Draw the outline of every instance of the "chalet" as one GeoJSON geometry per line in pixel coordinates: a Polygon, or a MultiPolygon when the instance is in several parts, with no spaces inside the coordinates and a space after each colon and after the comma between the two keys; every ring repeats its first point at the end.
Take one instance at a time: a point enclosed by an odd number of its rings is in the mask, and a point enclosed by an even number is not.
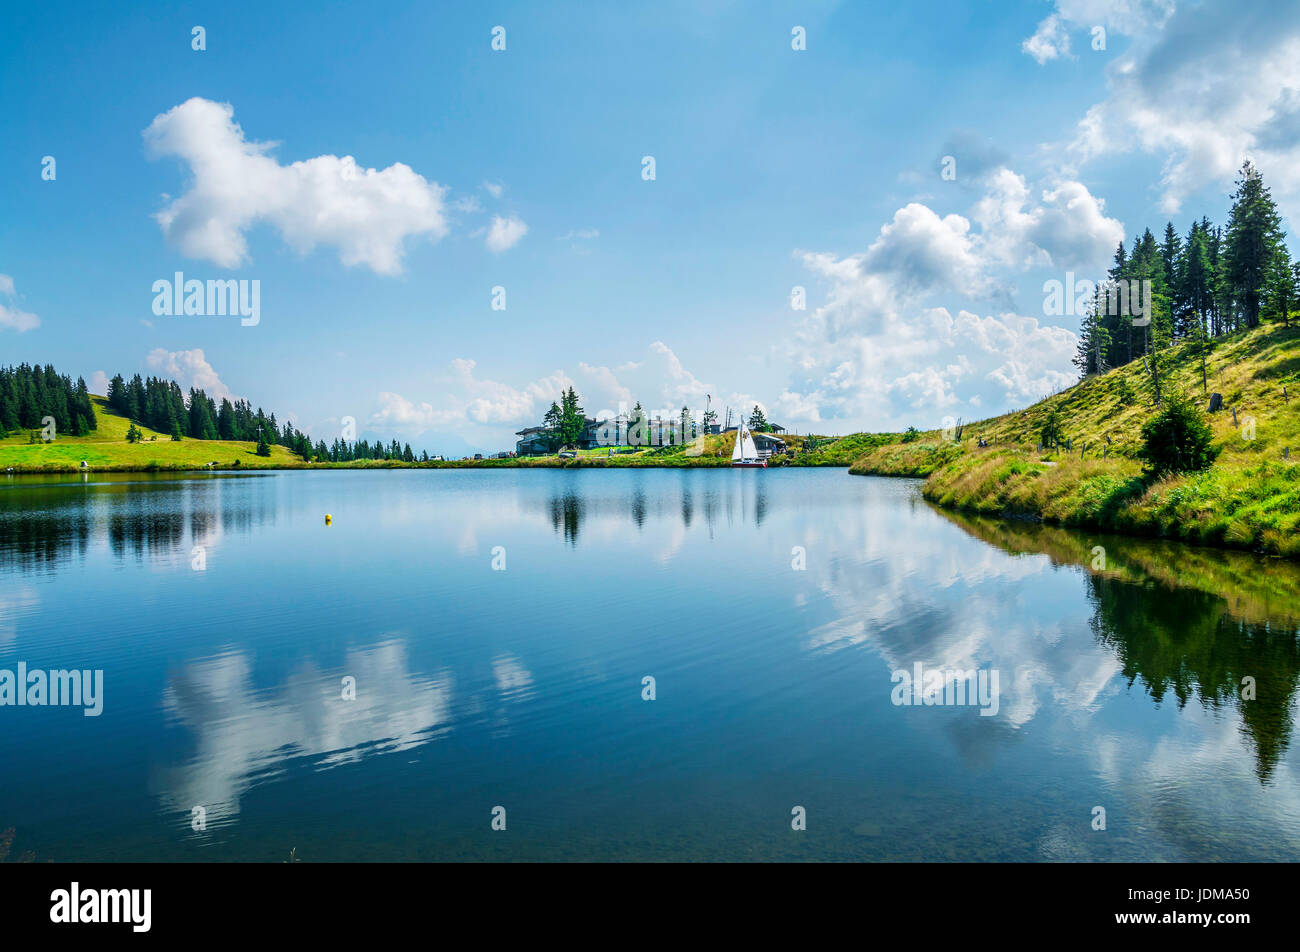
{"type": "Polygon", "coordinates": [[[550,445],[551,429],[547,427],[535,426],[526,428],[515,433],[520,438],[516,444],[516,455],[520,456],[543,455],[550,452],[550,445]]]}
{"type": "Polygon", "coordinates": [[[780,455],[785,453],[787,448],[785,441],[769,433],[750,432],[760,458],[767,458],[773,455],[780,455]]]}

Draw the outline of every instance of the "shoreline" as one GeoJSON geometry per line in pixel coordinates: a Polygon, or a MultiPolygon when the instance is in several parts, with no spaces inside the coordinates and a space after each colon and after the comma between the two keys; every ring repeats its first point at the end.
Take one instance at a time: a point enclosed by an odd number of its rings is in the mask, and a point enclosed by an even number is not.
{"type": "MultiPolygon", "coordinates": [[[[676,457],[665,461],[619,460],[602,458],[553,461],[548,459],[521,459],[426,462],[371,461],[361,462],[317,463],[199,467],[188,465],[97,465],[84,468],[72,465],[34,466],[14,465],[0,475],[17,476],[110,473],[138,474],[161,473],[179,474],[341,470],[484,469],[732,469],[730,460],[723,458],[702,458],[686,460],[676,457]]],[[[769,465],[770,469],[794,468],[799,469],[850,468],[847,462],[804,462],[788,461],[769,465]]]]}
{"type": "MultiPolygon", "coordinates": [[[[1221,483],[1222,475],[1211,470],[1195,476],[1150,481],[1139,474],[1133,460],[1036,460],[1026,449],[999,447],[982,451],[961,450],[953,459],[933,465],[899,466],[896,459],[885,465],[863,456],[850,467],[850,475],[922,478],[921,497],[942,511],[968,516],[1139,539],[1175,542],[1223,552],[1243,552],[1290,563],[1300,560],[1300,545],[1290,533],[1280,536],[1263,527],[1226,518],[1210,519],[1228,509],[1248,508],[1252,500],[1245,493],[1230,494],[1221,483]]],[[[1265,463],[1247,472],[1252,476],[1264,475],[1285,479],[1300,487],[1300,469],[1295,464],[1265,463]]]]}

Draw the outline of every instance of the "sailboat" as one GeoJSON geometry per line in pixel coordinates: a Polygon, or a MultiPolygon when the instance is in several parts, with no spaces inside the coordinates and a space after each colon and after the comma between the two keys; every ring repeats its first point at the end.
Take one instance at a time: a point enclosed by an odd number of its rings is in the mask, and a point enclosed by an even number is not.
{"type": "Polygon", "coordinates": [[[760,458],[750,431],[742,419],[739,424],[731,464],[734,467],[766,468],[767,464],[765,459],[760,458]]]}

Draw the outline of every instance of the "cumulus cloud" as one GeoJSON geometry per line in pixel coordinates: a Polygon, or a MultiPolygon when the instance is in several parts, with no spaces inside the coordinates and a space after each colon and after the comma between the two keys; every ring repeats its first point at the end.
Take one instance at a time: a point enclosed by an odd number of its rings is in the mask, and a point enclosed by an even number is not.
{"type": "Polygon", "coordinates": [[[973,210],[972,217],[981,225],[984,250],[993,261],[1015,267],[1096,268],[1102,266],[1124,236],[1123,223],[1104,214],[1105,203],[1077,181],[1065,181],[1042,188],[1035,199],[1025,179],[1009,169],[1003,168],[991,175],[988,191],[973,210]]]}
{"type": "Polygon", "coordinates": [[[500,216],[494,216],[486,236],[486,246],[492,253],[501,253],[509,249],[518,243],[528,231],[526,223],[515,217],[504,218],[500,216]]]}
{"type": "Polygon", "coordinates": [[[202,349],[195,349],[171,352],[163,348],[155,348],[146,356],[148,366],[166,378],[174,380],[185,390],[196,388],[204,390],[208,396],[218,401],[222,399],[235,399],[234,395],[220,379],[217,373],[207,360],[202,349]]]}
{"type": "Polygon", "coordinates": [[[92,374],[88,384],[89,392],[93,394],[103,396],[107,395],[110,379],[104,370],[97,370],[92,374]]]}
{"type": "Polygon", "coordinates": [[[39,327],[42,322],[37,315],[21,310],[17,305],[17,295],[15,285],[11,276],[0,273],[0,328],[9,328],[20,333],[39,327]]]}
{"type": "Polygon", "coordinates": [[[800,252],[804,265],[827,284],[824,302],[798,323],[785,354],[793,378],[774,405],[787,419],[813,421],[844,419],[867,427],[892,428],[909,424],[938,425],[943,416],[1021,405],[1067,385],[1075,376],[1070,363],[1078,340],[1070,329],[1043,324],[1010,308],[1009,282],[1015,273],[1032,268],[1099,270],[1125,232],[1120,222],[1105,215],[1104,203],[1076,180],[1051,181],[1034,187],[1012,170],[1002,166],[983,175],[984,190],[968,215],[942,215],[916,202],[899,209],[864,252],[844,256],[800,252]],[[995,303],[992,313],[954,306],[952,302],[995,303]]]}
{"type": "Polygon", "coordinates": [[[879,236],[862,257],[859,268],[865,273],[889,276],[894,289],[909,293],[945,286],[967,293],[976,293],[984,289],[986,280],[970,231],[970,221],[960,215],[952,214],[942,217],[923,204],[911,203],[896,212],[892,221],[883,226],[879,236]]]}
{"type": "Polygon", "coordinates": [[[250,141],[235,120],[233,106],[195,97],[156,117],[142,135],[151,158],[174,156],[187,164],[192,178],[185,193],[172,200],[155,216],[166,236],[188,256],[232,268],[248,260],[246,231],[261,222],[274,226],[286,243],[304,255],[320,245],[335,247],[343,265],[363,265],[382,275],[401,272],[405,239],[424,234],[436,240],[447,232],[444,201],[446,189],[399,162],[379,171],[361,167],[352,156],[323,155],[283,165],[269,154],[276,143],[250,141]]]}

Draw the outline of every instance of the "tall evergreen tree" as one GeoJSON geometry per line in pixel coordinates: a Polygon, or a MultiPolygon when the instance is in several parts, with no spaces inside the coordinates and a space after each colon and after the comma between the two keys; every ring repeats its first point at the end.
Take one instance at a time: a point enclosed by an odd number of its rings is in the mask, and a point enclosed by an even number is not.
{"type": "Polygon", "coordinates": [[[1252,328],[1258,326],[1269,273],[1284,236],[1275,204],[1257,169],[1247,160],[1240,171],[1229,220],[1226,244],[1226,276],[1230,284],[1235,305],[1240,310],[1246,327],[1252,328]]]}

